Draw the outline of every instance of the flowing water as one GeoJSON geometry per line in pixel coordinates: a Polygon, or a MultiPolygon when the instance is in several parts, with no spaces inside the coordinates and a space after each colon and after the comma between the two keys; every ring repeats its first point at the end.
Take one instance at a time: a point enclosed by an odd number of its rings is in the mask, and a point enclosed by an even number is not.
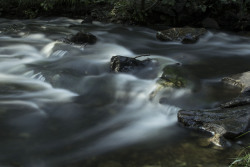
{"type": "Polygon", "coordinates": [[[156,31],[147,28],[126,26],[93,22],[93,24],[81,24],[81,20],[75,20],[64,18],[53,18],[49,19],[23,20],[0,19],[0,167],[64,167],[171,167],[186,166],[190,167],[227,166],[240,148],[238,144],[232,141],[232,147],[225,149],[217,148],[203,143],[211,134],[204,134],[179,127],[177,120],[177,113],[179,109],[210,108],[220,103],[235,97],[239,94],[239,90],[221,84],[220,79],[225,76],[250,70],[250,38],[219,32],[209,32],[195,44],[185,45],[175,42],[161,42],[155,39],[156,31]],[[149,54],[151,58],[159,61],[159,69],[156,77],[149,79],[142,79],[150,74],[150,70],[144,73],[142,77],[121,73],[110,73],[109,64],[111,56],[119,55],[134,57],[142,54],[149,54]],[[194,86],[181,89],[168,89],[150,98],[153,91],[157,89],[156,79],[161,75],[163,66],[180,63],[188,72],[194,86]],[[79,31],[89,32],[98,37],[98,42],[94,45],[85,46],[66,44],[60,41],[79,31]]]}

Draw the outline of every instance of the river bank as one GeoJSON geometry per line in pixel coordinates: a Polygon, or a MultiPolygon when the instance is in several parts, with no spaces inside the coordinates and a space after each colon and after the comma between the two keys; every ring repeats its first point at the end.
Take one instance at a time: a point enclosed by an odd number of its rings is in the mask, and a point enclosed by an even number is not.
{"type": "Polygon", "coordinates": [[[159,0],[133,1],[110,1],[112,0],[105,1],[101,0],[87,1],[89,0],[81,1],[70,1],[72,0],[64,1],[38,1],[34,2],[26,0],[20,1],[5,1],[1,0],[0,16],[7,18],[21,19],[47,17],[65,17],[83,19],[83,22],[99,21],[109,23],[118,23],[130,25],[140,25],[160,30],[172,27],[183,27],[187,26],[192,27],[202,27],[212,29],[239,32],[246,32],[250,31],[250,16],[249,11],[250,3],[247,1],[221,1],[211,2],[207,0],[199,2],[191,0],[157,1],[159,0]]]}

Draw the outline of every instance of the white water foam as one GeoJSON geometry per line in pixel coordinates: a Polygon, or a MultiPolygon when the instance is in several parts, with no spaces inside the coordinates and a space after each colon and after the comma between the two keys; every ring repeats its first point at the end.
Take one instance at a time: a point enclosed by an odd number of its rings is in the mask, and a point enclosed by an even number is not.
{"type": "Polygon", "coordinates": [[[4,74],[0,74],[0,83],[3,84],[14,84],[22,86],[22,85],[28,88],[31,88],[31,90],[26,90],[25,93],[19,94],[14,94],[1,95],[2,100],[3,99],[16,100],[21,99],[25,100],[25,99],[33,101],[33,100],[43,102],[65,102],[70,101],[73,97],[77,96],[77,94],[64,89],[54,88],[48,83],[42,81],[38,79],[34,79],[21,76],[9,75],[4,74]]]}

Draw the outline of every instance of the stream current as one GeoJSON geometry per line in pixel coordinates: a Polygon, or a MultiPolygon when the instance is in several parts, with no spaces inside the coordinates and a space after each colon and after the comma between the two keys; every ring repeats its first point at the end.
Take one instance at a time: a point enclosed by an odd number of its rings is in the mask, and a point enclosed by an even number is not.
{"type": "MultiPolygon", "coordinates": [[[[81,24],[81,20],[76,20],[65,18],[53,18],[49,19],[19,20],[0,19],[0,167],[55,167],[59,166],[78,167],[174,167],[181,166],[194,167],[227,166],[237,154],[239,147],[237,143],[232,142],[232,147],[224,149],[216,148],[204,142],[209,135],[179,127],[177,120],[177,112],[181,109],[211,108],[240,94],[238,89],[223,85],[220,81],[222,77],[250,70],[250,38],[219,32],[209,32],[195,44],[186,45],[176,42],[162,42],[155,39],[156,31],[148,28],[99,23],[81,24]],[[110,73],[110,57],[117,55],[132,57],[138,56],[143,54],[149,54],[149,58],[156,59],[159,63],[158,77],[150,79],[143,79],[126,73],[110,73]],[[195,88],[169,89],[159,93],[154,98],[150,98],[151,93],[157,89],[156,79],[161,75],[164,66],[176,63],[180,63],[192,77],[195,88]],[[67,44],[60,41],[80,31],[89,32],[95,35],[98,39],[97,44],[84,46],[67,44]]],[[[145,77],[150,74],[144,72],[145,77]]]]}

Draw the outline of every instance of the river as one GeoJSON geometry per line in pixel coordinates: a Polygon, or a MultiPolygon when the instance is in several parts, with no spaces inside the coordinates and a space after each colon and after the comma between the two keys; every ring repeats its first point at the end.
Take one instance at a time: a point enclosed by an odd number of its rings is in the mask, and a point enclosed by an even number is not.
{"type": "MultiPolygon", "coordinates": [[[[53,18],[49,19],[19,20],[0,19],[0,167],[79,167],[184,167],[220,167],[227,166],[237,154],[240,149],[239,145],[233,141],[231,147],[223,149],[210,145],[205,142],[210,135],[186,129],[179,126],[177,122],[177,111],[183,109],[210,108],[220,103],[231,99],[239,94],[239,90],[223,85],[220,81],[222,77],[250,70],[250,38],[235,35],[223,32],[210,31],[195,44],[189,44],[185,45],[177,42],[162,42],[155,39],[156,31],[148,28],[94,22],[90,24],[81,24],[81,20],[76,20],[65,18],[53,18]],[[111,73],[109,67],[111,57],[117,55],[133,57],[148,53],[149,57],[158,61],[160,67],[176,63],[180,63],[192,76],[195,88],[170,89],[160,93],[152,99],[150,95],[157,87],[156,81],[158,77],[147,79],[139,78],[133,75],[122,73],[111,73]],[[80,31],[90,32],[98,38],[97,44],[84,46],[65,44],[60,40],[80,31]]],[[[162,75],[161,67],[158,71],[158,76],[162,75]]]]}

